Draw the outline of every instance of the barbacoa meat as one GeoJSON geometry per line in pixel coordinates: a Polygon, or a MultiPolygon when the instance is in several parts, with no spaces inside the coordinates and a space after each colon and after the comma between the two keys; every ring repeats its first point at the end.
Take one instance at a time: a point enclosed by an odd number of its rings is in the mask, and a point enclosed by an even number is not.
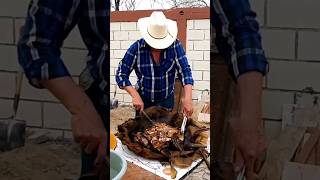
{"type": "Polygon", "coordinates": [[[193,161],[194,161],[204,156],[201,152],[205,152],[205,156],[208,156],[208,152],[205,150],[206,142],[204,143],[203,139],[208,139],[209,133],[208,135],[209,129],[203,126],[199,125],[199,123],[190,119],[188,119],[184,136],[181,136],[180,129],[183,119],[182,113],[172,112],[169,111],[164,108],[156,107],[151,107],[145,110],[145,111],[155,123],[153,124],[143,116],[137,117],[134,119],[130,119],[118,126],[118,131],[117,136],[128,149],[138,155],[148,159],[158,160],[162,162],[167,162],[182,168],[185,168],[191,165],[193,161]]]}

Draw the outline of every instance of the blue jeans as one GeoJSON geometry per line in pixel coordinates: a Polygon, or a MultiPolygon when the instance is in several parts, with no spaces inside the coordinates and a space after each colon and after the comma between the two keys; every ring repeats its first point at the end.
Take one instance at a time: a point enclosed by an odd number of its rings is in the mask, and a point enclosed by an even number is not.
{"type": "MultiPolygon", "coordinates": [[[[100,116],[107,131],[109,130],[109,129],[110,124],[106,122],[110,119],[109,112],[109,106],[106,105],[108,101],[105,94],[104,94],[96,83],[93,83],[90,88],[86,90],[86,94],[88,95],[95,107],[100,116]]],[[[92,172],[94,169],[94,162],[96,158],[96,153],[92,154],[88,154],[83,151],[82,150],[81,156],[82,162],[81,175],[92,172]]],[[[109,136],[109,133],[106,134],[109,136]]],[[[106,138],[109,139],[109,137],[106,138]]],[[[108,142],[107,145],[109,144],[108,142]]]]}
{"type": "MultiPolygon", "coordinates": [[[[173,93],[167,98],[163,100],[159,101],[157,101],[153,102],[146,98],[145,98],[142,96],[140,91],[137,92],[140,94],[140,98],[141,97],[144,104],[144,109],[146,109],[153,106],[157,106],[166,108],[170,110],[172,110],[174,106],[174,93],[173,93]]],[[[136,116],[139,116],[139,112],[136,111],[136,116]]]]}

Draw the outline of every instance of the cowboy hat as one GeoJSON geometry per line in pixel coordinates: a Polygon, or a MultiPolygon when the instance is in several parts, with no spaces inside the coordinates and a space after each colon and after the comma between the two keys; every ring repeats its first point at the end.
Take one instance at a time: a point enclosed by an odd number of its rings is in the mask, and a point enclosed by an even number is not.
{"type": "Polygon", "coordinates": [[[159,11],[155,11],[148,17],[140,18],[138,21],[138,25],[141,35],[147,43],[148,44],[152,47],[156,49],[164,49],[168,47],[176,40],[178,31],[177,27],[177,23],[174,21],[166,18],[163,12],[159,11]]]}

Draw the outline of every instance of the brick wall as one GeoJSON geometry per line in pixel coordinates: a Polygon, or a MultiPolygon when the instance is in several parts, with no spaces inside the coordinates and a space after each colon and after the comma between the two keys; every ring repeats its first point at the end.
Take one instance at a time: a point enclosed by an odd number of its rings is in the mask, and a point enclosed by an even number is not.
{"type": "MultiPolygon", "coordinates": [[[[193,89],[193,99],[197,100],[198,96],[202,91],[206,89],[210,90],[210,81],[209,77],[210,69],[209,62],[210,64],[210,28],[210,23],[209,19],[205,19],[201,20],[187,20],[187,43],[186,52],[188,60],[192,70],[193,76],[195,81],[193,89]]],[[[132,43],[141,38],[140,34],[138,30],[136,22],[111,22],[110,46],[111,52],[111,70],[110,72],[111,92],[110,96],[113,97],[116,86],[115,79],[115,75],[119,62],[123,57],[126,51],[132,43]]],[[[129,94],[124,91],[117,88],[117,93],[116,97],[121,104],[131,104],[132,99],[129,94]]],[[[137,79],[133,71],[130,77],[131,82],[134,84],[136,83],[137,79]]]]}
{"type": "Polygon", "coordinates": [[[320,22],[318,18],[320,15],[320,2],[311,0],[300,1],[296,0],[251,0],[253,9],[257,12],[259,21],[261,26],[261,31],[263,39],[263,45],[270,64],[270,71],[265,80],[265,87],[263,93],[263,116],[265,119],[265,123],[269,137],[274,137],[280,132],[281,126],[282,105],[290,103],[309,104],[313,102],[315,96],[319,96],[320,90],[320,53],[319,49],[320,35],[320,22]],[[302,90],[307,87],[312,87],[315,92],[313,95],[306,93],[302,90]]]}
{"type": "MultiPolygon", "coordinates": [[[[18,67],[18,63],[16,50],[16,46],[18,39],[19,28],[24,24],[24,19],[29,1],[13,0],[2,0],[0,4],[0,52],[1,56],[0,65],[0,117],[6,117],[11,115],[12,111],[13,98],[15,89],[16,74],[18,67]]],[[[70,113],[59,103],[57,99],[50,94],[47,90],[42,90],[31,87],[24,77],[22,88],[21,99],[17,116],[18,119],[26,120],[28,128],[28,130],[36,131],[47,134],[50,136],[59,137],[71,138],[70,123],[70,113]]],[[[71,33],[67,40],[66,40],[62,49],[62,57],[65,63],[76,82],[78,82],[78,77],[85,64],[85,58],[87,51],[76,27],[71,33]]]]}

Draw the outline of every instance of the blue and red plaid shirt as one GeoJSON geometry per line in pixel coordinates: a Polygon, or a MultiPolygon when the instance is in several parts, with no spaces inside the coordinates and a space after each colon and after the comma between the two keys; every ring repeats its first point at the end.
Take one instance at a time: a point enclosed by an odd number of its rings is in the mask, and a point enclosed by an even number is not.
{"type": "Polygon", "coordinates": [[[148,99],[153,102],[154,101],[160,101],[165,99],[174,93],[174,83],[176,75],[176,72],[183,85],[189,84],[193,85],[193,80],[190,66],[189,66],[184,49],[180,41],[176,40],[172,45],[165,49],[161,50],[160,57],[160,63],[156,64],[153,59],[150,47],[143,38],[133,43],[127,51],[124,57],[120,62],[116,75],[116,81],[119,87],[122,88],[132,85],[129,79],[130,73],[134,70],[137,76],[138,80],[136,85],[140,92],[143,97],[148,99]]]}
{"type": "Polygon", "coordinates": [[[216,33],[216,37],[215,41],[219,52],[224,58],[229,66],[230,71],[235,80],[241,75],[250,71],[256,71],[260,72],[264,75],[268,70],[268,63],[261,45],[261,37],[259,31],[259,25],[256,19],[256,13],[252,11],[248,0],[211,0],[211,27],[215,27],[216,33]]]}

